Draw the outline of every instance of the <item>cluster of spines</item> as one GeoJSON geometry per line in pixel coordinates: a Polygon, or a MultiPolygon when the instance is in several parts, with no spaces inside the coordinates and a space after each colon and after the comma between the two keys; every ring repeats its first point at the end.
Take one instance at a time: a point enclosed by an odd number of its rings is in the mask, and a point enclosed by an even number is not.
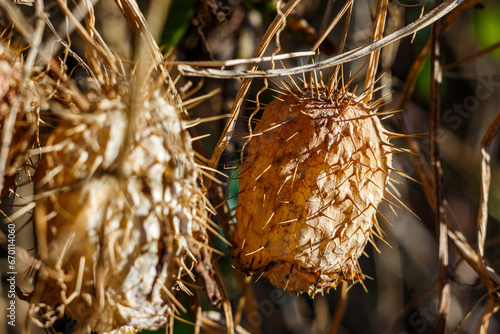
{"type": "MultiPolygon", "coordinates": [[[[195,196],[203,199],[203,207],[195,206],[194,223],[204,229],[218,235],[217,231],[218,227],[207,217],[207,211],[213,214],[215,210],[210,206],[210,202],[206,198],[206,190],[201,186],[200,179],[203,176],[210,178],[211,176],[210,169],[202,164],[204,159],[202,155],[193,150],[193,158],[196,163],[194,166],[196,175],[198,179],[195,196]]],[[[175,285],[181,290],[189,295],[193,294],[188,286],[192,286],[192,284],[185,280],[186,274],[190,281],[195,282],[193,271],[192,263],[200,263],[196,266],[196,270],[206,281],[211,278],[212,273],[206,272],[205,267],[210,259],[203,261],[201,255],[196,255],[191,253],[190,249],[185,249],[188,256],[193,262],[188,264],[182,254],[172,255],[177,257],[173,260],[180,269],[175,285]]],[[[62,301],[60,312],[64,312],[64,305],[67,305],[77,298],[81,296],[81,287],[85,262],[81,262],[79,267],[75,268],[76,278],[76,288],[69,297],[65,297],[64,286],[60,286],[63,290],[61,295],[62,301]]],[[[111,98],[117,98],[129,89],[122,87],[118,89],[121,93],[117,93],[117,86],[111,82],[108,82],[107,76],[96,75],[95,77],[99,78],[103,81],[96,82],[96,88],[98,92],[100,89],[105,99],[108,94],[105,92],[110,92],[111,98]]],[[[201,241],[195,240],[190,240],[188,247],[198,249],[206,256],[215,253],[221,253],[210,245],[207,238],[201,241]]],[[[162,289],[171,301],[172,305],[171,316],[178,314],[177,310],[186,311],[176,298],[169,290],[169,288],[164,287],[162,289]]],[[[183,131],[188,131],[188,129],[211,119],[205,120],[186,120],[180,119],[183,131]]],[[[86,114],[86,110],[79,110],[77,106],[68,116],[72,119],[82,117],[86,114]]],[[[62,147],[56,147],[46,146],[42,148],[43,154],[50,157],[50,153],[58,151],[62,147]]],[[[201,138],[191,138],[186,132],[184,135],[183,145],[191,146],[191,143],[201,138]]],[[[179,110],[185,110],[183,106],[197,104],[201,98],[196,98],[190,101],[185,101],[182,105],[178,105],[179,110]]],[[[172,100],[171,96],[176,88],[168,87],[165,93],[166,100],[172,100]]],[[[54,176],[55,170],[44,176],[41,183],[45,183],[51,180],[54,176]]],[[[94,286],[98,295],[104,296],[103,286],[94,286]]],[[[65,189],[54,189],[45,194],[39,194],[39,197],[50,196],[49,193],[61,191],[65,189]]],[[[64,263],[65,252],[63,251],[56,263],[64,263]]],[[[31,314],[37,313],[39,308],[32,306],[31,314]]],[[[43,261],[36,264],[37,270],[44,266],[43,261]]],[[[89,94],[100,99],[101,93],[89,94]]],[[[75,126],[75,129],[85,126],[85,122],[75,126]]],[[[94,172],[89,172],[91,173],[82,179],[88,179],[94,172]]],[[[72,140],[67,138],[62,141],[67,143],[72,140]]],[[[111,72],[114,76],[117,74],[113,70],[104,72],[111,72]]],[[[64,248],[69,248],[70,239],[64,248]]],[[[217,296],[211,299],[216,302],[217,296]]],[[[116,81],[114,77],[110,81],[116,81]]],[[[74,145],[79,143],[68,143],[74,145]]],[[[200,230],[193,233],[200,233],[200,230]]],[[[75,105],[70,105],[72,109],[75,105]]],[[[106,173],[110,173],[109,169],[106,173]]],[[[65,276],[63,272],[60,273],[65,276]]]]}
{"type": "MultiPolygon", "coordinates": [[[[370,102],[365,101],[375,90],[367,89],[358,96],[354,95],[349,88],[354,76],[345,84],[342,75],[337,79],[338,69],[335,76],[331,76],[328,85],[323,83],[322,73],[313,72],[309,74],[309,81],[303,73],[302,84],[298,85],[293,78],[289,77],[289,83],[281,80],[281,85],[274,84],[278,88],[272,90],[277,93],[275,99],[283,101],[285,96],[293,96],[300,101],[315,101],[329,103],[333,106],[339,106],[341,111],[343,106],[348,105],[353,107],[363,103],[370,112],[358,119],[384,116],[389,117],[398,111],[392,111],[376,112],[376,110],[386,103],[387,97],[385,96],[370,102]]],[[[249,133],[245,136],[246,140],[241,153],[241,161],[235,163],[239,172],[233,175],[243,174],[253,166],[244,164],[243,154],[247,144],[254,138],[285,124],[286,122],[271,125],[263,131],[256,133],[252,131],[252,123],[256,123],[253,118],[264,106],[257,99],[257,107],[252,113],[248,120],[249,133]]],[[[374,247],[376,251],[380,252],[374,241],[374,236],[384,242],[384,233],[373,213],[371,220],[373,225],[369,230],[368,240],[374,247]]],[[[391,188],[398,193],[392,182],[401,183],[398,179],[391,175],[391,171],[403,177],[409,177],[405,174],[389,166],[388,171],[383,171],[380,167],[376,170],[381,172],[387,176],[387,186],[391,188]]],[[[386,146],[386,154],[409,152],[384,140],[381,145],[386,146]]],[[[351,258],[352,263],[359,275],[354,281],[362,282],[363,276],[357,259],[351,258]]],[[[409,210],[399,198],[386,188],[384,192],[402,206],[409,210]]],[[[382,133],[390,139],[405,136],[382,129],[382,133]]],[[[385,197],[381,199],[388,204],[391,210],[395,213],[394,208],[399,206],[385,197]]],[[[368,206],[372,208],[390,224],[388,220],[372,202],[368,206]]],[[[264,245],[245,255],[250,255],[263,250],[269,245],[264,245]]],[[[271,268],[267,267],[263,270],[257,271],[262,274],[279,264],[274,263],[271,268]]],[[[266,228],[276,212],[273,211],[264,226],[266,228]]],[[[352,281],[353,277],[344,271],[344,279],[352,281]]],[[[353,119],[342,119],[341,115],[338,115],[337,121],[353,121],[353,119]]],[[[249,274],[258,273],[253,271],[251,265],[247,270],[249,274]]],[[[269,165],[259,176],[267,172],[273,165],[269,165]]],[[[278,191],[280,191],[288,180],[287,177],[278,191]]],[[[240,195],[245,190],[241,190],[232,197],[240,195]]],[[[359,215],[364,214],[358,207],[359,215]]],[[[241,248],[246,244],[244,239],[241,248]]],[[[296,135],[296,133],[291,135],[288,139],[296,135]]],[[[342,167],[345,169],[351,165],[342,167]]],[[[293,263],[290,270],[293,271],[293,263]]],[[[356,206],[352,199],[350,201],[356,206]]],[[[235,215],[230,217],[231,221],[235,215]]],[[[236,210],[236,206],[231,209],[236,210]]],[[[316,292],[314,288],[312,294],[316,292]]],[[[347,177],[344,182],[348,181],[347,177]]],[[[351,140],[353,140],[351,132],[351,140]]]]}

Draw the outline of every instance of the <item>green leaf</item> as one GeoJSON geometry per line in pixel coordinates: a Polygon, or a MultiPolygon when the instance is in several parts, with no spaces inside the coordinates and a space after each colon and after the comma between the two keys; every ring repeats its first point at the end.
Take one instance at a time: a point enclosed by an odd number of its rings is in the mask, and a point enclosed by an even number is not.
{"type": "Polygon", "coordinates": [[[190,24],[195,12],[195,6],[198,0],[173,0],[168,14],[166,24],[165,24],[161,40],[161,44],[168,49],[176,46],[184,35],[190,24]]]}
{"type": "MultiPolygon", "coordinates": [[[[500,5],[491,1],[486,3],[485,4],[485,8],[481,10],[477,10],[473,11],[473,16],[471,21],[471,30],[474,36],[481,48],[486,48],[500,41],[500,5]]],[[[498,49],[491,53],[490,52],[490,57],[496,61],[500,61],[500,50],[498,49]]]]}

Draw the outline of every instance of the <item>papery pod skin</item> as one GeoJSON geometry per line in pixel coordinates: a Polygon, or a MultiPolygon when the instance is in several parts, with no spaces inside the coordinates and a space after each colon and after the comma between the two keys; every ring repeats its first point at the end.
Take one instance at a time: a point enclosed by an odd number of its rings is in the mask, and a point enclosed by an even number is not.
{"type": "Polygon", "coordinates": [[[123,326],[119,328],[110,332],[106,332],[105,334],[136,334],[140,332],[141,330],[131,326],[123,326]]]}
{"type": "Polygon", "coordinates": [[[357,262],[366,244],[378,228],[376,217],[377,207],[383,199],[391,163],[390,147],[387,136],[373,108],[363,104],[355,95],[344,92],[335,92],[325,99],[303,96],[302,91],[282,94],[266,107],[260,120],[251,135],[247,150],[248,155],[243,161],[238,182],[239,192],[236,210],[236,228],[232,255],[236,266],[249,274],[263,273],[274,285],[295,293],[308,292],[312,297],[316,293],[336,287],[341,281],[354,282],[364,279],[357,262]]]}
{"type": "Polygon", "coordinates": [[[107,97],[97,93],[93,94],[91,113],[77,112],[62,120],[50,136],[41,159],[37,187],[39,199],[36,204],[35,223],[40,263],[38,267],[36,285],[31,302],[33,319],[43,326],[49,327],[64,314],[77,321],[76,333],[109,332],[122,328],[145,329],[156,329],[165,325],[175,311],[176,297],[184,287],[181,282],[192,264],[207,284],[212,278],[211,257],[205,225],[207,221],[204,192],[198,181],[198,167],[195,162],[190,137],[181,121],[179,109],[167,99],[160,88],[150,93],[146,87],[139,100],[140,111],[134,120],[132,135],[128,138],[129,111],[125,103],[126,96],[107,97]],[[40,314],[42,323],[37,320],[40,314]]]}
{"type": "Polygon", "coordinates": [[[4,178],[3,186],[0,190],[2,199],[8,193],[10,189],[15,188],[15,178],[18,171],[29,164],[29,160],[31,156],[31,150],[34,146],[37,140],[39,124],[39,97],[34,84],[31,80],[31,78],[27,78],[22,88],[24,72],[22,59],[22,55],[10,48],[10,46],[0,42],[0,140],[4,139],[5,126],[11,112],[16,113],[14,122],[10,136],[10,143],[8,150],[4,175],[0,177],[4,178]]]}

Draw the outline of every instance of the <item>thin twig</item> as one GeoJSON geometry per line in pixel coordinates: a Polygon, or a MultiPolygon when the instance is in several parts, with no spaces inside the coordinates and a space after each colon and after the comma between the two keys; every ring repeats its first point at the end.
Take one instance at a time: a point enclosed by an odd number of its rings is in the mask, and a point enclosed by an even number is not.
{"type": "Polygon", "coordinates": [[[219,287],[220,292],[222,296],[222,304],[225,316],[226,326],[226,334],[235,334],[234,327],[234,319],[232,314],[232,310],[224,280],[224,277],[221,270],[218,262],[213,261],[213,266],[215,273],[215,279],[219,287]]]}
{"type": "Polygon", "coordinates": [[[340,328],[347,304],[347,292],[348,284],[346,281],[342,281],[341,284],[340,298],[337,304],[330,328],[328,332],[330,334],[334,334],[338,333],[340,328]]]}
{"type": "MultiPolygon", "coordinates": [[[[445,199],[443,203],[446,213],[443,217],[448,229],[448,236],[461,257],[466,261],[477,274],[484,287],[489,291],[496,289],[500,284],[500,279],[495,271],[491,268],[487,267],[480,255],[474,251],[459,228],[457,223],[453,219],[453,214],[445,199]]],[[[435,185],[422,154],[419,146],[415,138],[408,136],[406,139],[412,153],[412,157],[427,200],[434,213],[437,214],[436,200],[434,190],[435,185]]],[[[431,48],[431,41],[430,38],[414,62],[408,75],[400,102],[399,108],[403,110],[400,117],[402,127],[406,135],[414,133],[407,113],[404,108],[412,94],[416,76],[431,48]]],[[[479,2],[479,0],[462,1],[459,8],[445,19],[440,30],[442,34],[456,21],[459,16],[479,2]]]]}
{"type": "MultiPolygon", "coordinates": [[[[410,99],[413,93],[418,72],[420,71],[431,49],[431,39],[429,38],[426,43],[421,49],[411,66],[406,78],[404,88],[400,100],[398,109],[403,109],[410,99]]],[[[455,23],[457,19],[461,17],[463,13],[481,2],[481,0],[471,0],[467,1],[462,1],[460,5],[444,19],[440,31],[442,35],[455,23]]]]}
{"type": "Polygon", "coordinates": [[[234,66],[251,63],[267,62],[272,61],[290,59],[300,57],[312,56],[317,53],[314,51],[302,51],[298,52],[294,52],[277,55],[262,57],[257,57],[245,59],[216,60],[189,61],[168,61],[164,63],[167,65],[173,65],[177,66],[182,65],[194,66],[209,67],[209,66],[216,67],[227,67],[234,66]]]}
{"type": "Polygon", "coordinates": [[[494,314],[500,309],[500,305],[498,303],[498,299],[495,297],[490,297],[482,314],[480,320],[480,324],[478,332],[480,334],[487,334],[491,317],[494,314]]]}
{"type": "Polygon", "coordinates": [[[321,43],[325,40],[328,35],[333,29],[337,24],[345,13],[353,6],[353,0],[348,0],[337,14],[335,18],[330,24],[326,30],[318,39],[314,46],[313,46],[311,50],[315,51],[320,47],[321,43]]]}
{"type": "Polygon", "coordinates": [[[463,64],[486,55],[494,51],[499,48],[500,48],[500,41],[488,47],[487,47],[461,59],[447,65],[443,67],[443,71],[447,71],[451,69],[455,68],[463,64]]]}
{"type": "Polygon", "coordinates": [[[430,117],[429,115],[431,163],[433,175],[436,208],[435,217],[435,222],[439,243],[439,262],[440,266],[438,286],[439,296],[438,319],[437,324],[437,333],[445,333],[446,329],[447,315],[449,311],[450,289],[447,276],[448,262],[448,248],[447,227],[444,221],[445,212],[444,208],[443,179],[443,173],[441,164],[438,139],[439,137],[439,124],[441,116],[440,108],[441,104],[440,94],[441,90],[442,74],[440,54],[440,37],[441,22],[439,19],[433,26],[431,38],[432,42],[431,65],[430,117]]]}
{"type": "MultiPolygon", "coordinates": [[[[374,84],[376,77],[380,55],[380,48],[371,53],[369,58],[367,71],[365,85],[366,94],[364,100],[366,104],[371,101],[373,92],[374,84]]],[[[372,38],[372,42],[379,40],[383,37],[384,29],[386,22],[388,6],[388,0],[378,0],[377,4],[376,17],[373,28],[372,38]]]]}
{"type": "MultiPolygon", "coordinates": [[[[219,160],[228,144],[232,136],[245,96],[249,89],[252,82],[252,78],[245,78],[241,84],[232,107],[230,114],[231,115],[224,129],[224,130],[217,143],[209,163],[210,167],[217,169],[219,160]]],[[[273,37],[279,30],[282,25],[282,20],[286,18],[297,4],[301,1],[299,0],[295,0],[288,3],[284,10],[283,17],[277,16],[270,25],[261,41],[254,58],[261,58],[267,48],[273,37]]],[[[251,71],[255,71],[258,67],[259,63],[253,63],[250,68],[251,71]]]]}
{"type": "MultiPolygon", "coordinates": [[[[463,325],[465,321],[469,318],[474,310],[480,305],[482,301],[488,297],[492,298],[491,297],[491,293],[495,291],[489,291],[479,298],[468,310],[460,321],[455,328],[452,333],[453,334],[459,333],[460,330],[462,330],[463,325]]],[[[497,292],[500,287],[496,288],[498,289],[495,289],[497,292]]]]}
{"type": "Polygon", "coordinates": [[[499,112],[488,128],[481,141],[481,171],[482,175],[481,192],[480,207],[477,220],[478,240],[478,253],[482,258],[484,255],[484,247],[486,236],[488,212],[488,198],[491,179],[490,157],[489,148],[492,141],[498,132],[500,125],[500,112],[499,112]]]}
{"type": "MultiPolygon", "coordinates": [[[[84,41],[92,46],[92,49],[97,51],[113,70],[114,74],[118,72],[112,54],[108,53],[101,45],[95,42],[94,38],[92,38],[80,22],[80,18],[76,17],[69,9],[67,5],[67,1],[63,0],[57,0],[59,7],[65,16],[69,18],[77,32],[81,36],[84,41]]],[[[76,10],[81,12],[88,13],[87,8],[88,3],[82,3],[76,10]]]]}
{"type": "Polygon", "coordinates": [[[328,68],[361,58],[374,51],[395,42],[416,32],[435,22],[449,13],[459,5],[463,1],[457,0],[448,0],[419,19],[409,24],[400,30],[377,41],[369,44],[319,62],[285,69],[269,70],[257,71],[255,67],[251,67],[248,71],[233,71],[210,69],[196,69],[190,66],[184,66],[180,65],[178,68],[181,73],[187,76],[192,76],[209,77],[225,79],[234,78],[257,78],[287,76],[328,68]]]}
{"type": "MultiPolygon", "coordinates": [[[[54,58],[52,56],[52,52],[41,42],[37,43],[38,47],[37,48],[38,56],[40,56],[45,64],[51,69],[53,74],[66,85],[66,91],[71,97],[71,99],[80,110],[88,110],[90,107],[90,103],[86,98],[74,84],[73,82],[68,80],[68,77],[61,67],[59,62],[54,58]]],[[[35,41],[34,39],[36,36],[35,32],[22,13],[13,3],[5,0],[1,0],[0,5],[4,10],[10,21],[19,33],[26,41],[29,45],[35,45],[35,41]]],[[[44,19],[46,19],[44,12],[44,19]]]]}
{"type": "Polygon", "coordinates": [[[4,176],[7,165],[9,153],[11,146],[15,123],[17,115],[25,103],[26,88],[31,78],[32,70],[38,54],[43,35],[45,24],[43,17],[43,2],[37,0],[36,13],[36,26],[33,37],[33,43],[27,57],[23,70],[24,71],[23,76],[19,85],[19,93],[13,102],[3,125],[1,136],[0,163],[0,193],[3,189],[4,183],[4,176]]]}

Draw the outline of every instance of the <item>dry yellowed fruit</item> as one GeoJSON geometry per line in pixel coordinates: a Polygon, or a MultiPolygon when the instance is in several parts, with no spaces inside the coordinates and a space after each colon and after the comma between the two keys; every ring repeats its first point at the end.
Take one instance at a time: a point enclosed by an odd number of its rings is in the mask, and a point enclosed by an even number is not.
{"type": "Polygon", "coordinates": [[[2,147],[8,147],[3,173],[3,187],[0,187],[1,195],[2,199],[14,185],[17,172],[28,163],[31,156],[31,150],[37,139],[38,132],[39,110],[39,98],[34,85],[30,77],[23,81],[23,70],[22,55],[10,49],[9,46],[0,43],[0,139],[2,142],[2,147]]]}
{"type": "Polygon", "coordinates": [[[180,118],[180,111],[161,88],[145,87],[139,94],[135,118],[129,115],[128,97],[117,94],[112,97],[99,93],[89,94],[92,112],[68,112],[47,140],[41,160],[37,185],[38,198],[35,211],[35,223],[39,257],[36,285],[31,301],[31,315],[40,326],[48,327],[65,314],[76,321],[75,333],[108,332],[116,330],[155,329],[165,325],[171,318],[175,308],[180,305],[176,297],[188,290],[182,282],[193,277],[192,269],[203,278],[210,298],[215,303],[219,297],[213,278],[209,240],[206,229],[207,215],[204,190],[198,183],[198,167],[195,162],[190,138],[180,118]]]}
{"type": "Polygon", "coordinates": [[[367,106],[355,95],[342,91],[322,92],[308,91],[284,92],[265,108],[261,119],[253,132],[247,149],[248,155],[243,162],[238,183],[240,192],[236,209],[236,228],[234,240],[233,258],[237,266],[249,274],[262,274],[277,286],[294,293],[307,292],[313,296],[318,292],[334,288],[342,281],[354,282],[364,279],[357,261],[366,244],[378,229],[376,218],[377,206],[382,201],[391,166],[390,145],[373,106],[367,106]]]}

